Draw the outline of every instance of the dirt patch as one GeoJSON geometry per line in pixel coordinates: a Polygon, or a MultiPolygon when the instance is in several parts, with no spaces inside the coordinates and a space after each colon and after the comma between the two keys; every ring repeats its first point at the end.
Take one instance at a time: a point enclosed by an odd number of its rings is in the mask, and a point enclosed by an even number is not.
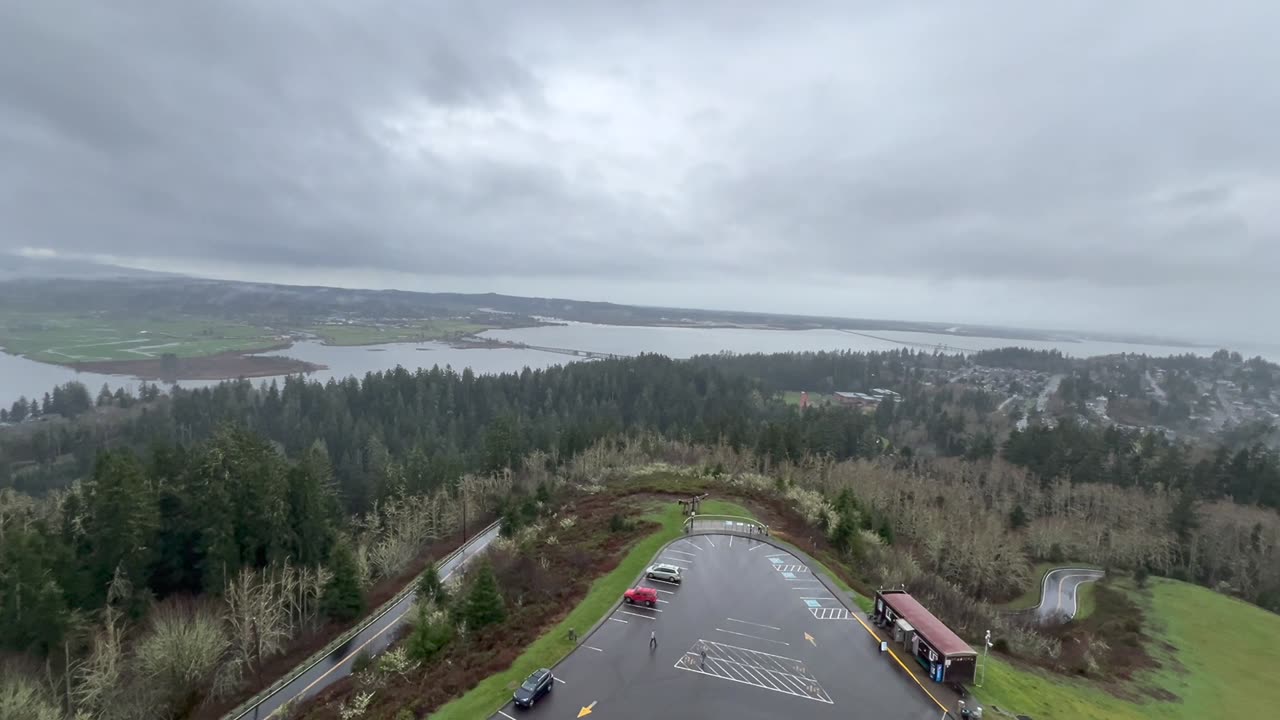
{"type": "MultiPolygon", "coordinates": [[[[371,611],[349,624],[330,623],[314,632],[296,638],[287,652],[272,658],[259,667],[250,677],[248,684],[234,695],[204,706],[192,716],[192,720],[215,720],[282,677],[293,672],[297,666],[326,645],[330,640],[367,621],[374,610],[392,598],[422,572],[429,563],[435,562],[457,549],[462,543],[461,535],[436,542],[417,557],[406,570],[394,577],[379,581],[366,592],[366,605],[371,611]]],[[[472,529],[479,530],[493,521],[493,517],[482,517],[472,529]]]]}
{"type": "MultiPolygon", "coordinates": [[[[165,361],[161,357],[132,360],[78,362],[68,364],[78,371],[106,374],[131,375],[147,380],[158,380],[168,382],[184,380],[213,380],[260,377],[309,372],[325,369],[326,366],[286,357],[268,356],[238,352],[227,352],[207,356],[179,358],[174,361],[165,361]]],[[[260,352],[289,348],[287,344],[256,351],[260,352]]]]}

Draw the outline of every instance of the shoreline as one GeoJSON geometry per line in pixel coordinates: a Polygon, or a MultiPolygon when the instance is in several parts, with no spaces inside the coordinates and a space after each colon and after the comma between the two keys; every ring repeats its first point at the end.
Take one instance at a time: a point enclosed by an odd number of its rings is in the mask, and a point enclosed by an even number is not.
{"type": "Polygon", "coordinates": [[[282,356],[269,356],[257,354],[291,348],[294,343],[281,343],[251,351],[231,351],[209,355],[178,358],[174,368],[165,368],[161,358],[53,363],[76,371],[110,375],[128,375],[145,381],[176,382],[187,380],[228,380],[308,373],[326,369],[327,366],[282,356]]]}

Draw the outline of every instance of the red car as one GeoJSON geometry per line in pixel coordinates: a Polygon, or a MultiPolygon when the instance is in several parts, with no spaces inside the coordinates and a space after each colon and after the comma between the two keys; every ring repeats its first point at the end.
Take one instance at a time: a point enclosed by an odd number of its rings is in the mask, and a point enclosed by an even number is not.
{"type": "Polygon", "coordinates": [[[624,594],[624,600],[629,604],[633,604],[640,603],[652,608],[658,603],[657,590],[646,587],[635,587],[627,590],[624,594]]]}

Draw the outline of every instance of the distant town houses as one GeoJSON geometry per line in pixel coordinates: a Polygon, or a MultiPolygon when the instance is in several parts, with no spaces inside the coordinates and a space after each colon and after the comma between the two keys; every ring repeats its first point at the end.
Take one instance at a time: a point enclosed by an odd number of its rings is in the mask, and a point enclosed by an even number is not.
{"type": "Polygon", "coordinates": [[[898,392],[884,388],[874,388],[868,393],[848,391],[838,391],[834,393],[836,402],[843,406],[864,409],[875,409],[885,398],[892,398],[895,402],[901,400],[901,396],[898,392]]]}

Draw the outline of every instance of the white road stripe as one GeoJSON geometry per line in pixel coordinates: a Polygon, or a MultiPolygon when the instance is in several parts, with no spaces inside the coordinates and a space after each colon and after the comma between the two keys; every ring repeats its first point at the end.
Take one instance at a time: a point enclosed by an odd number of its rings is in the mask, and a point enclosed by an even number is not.
{"type": "Polygon", "coordinates": [[[553,680],[562,684],[567,684],[566,681],[565,681],[558,677],[553,675],[553,680]]]}
{"type": "Polygon", "coordinates": [[[781,628],[773,626],[732,618],[726,618],[726,619],[733,622],[736,622],[765,628],[778,631],[781,631],[781,628]]]}
{"type": "Polygon", "coordinates": [[[626,624],[630,622],[628,621],[616,618],[610,618],[611,622],[612,621],[618,622],[626,624]]]}
{"type": "Polygon", "coordinates": [[[751,547],[749,551],[753,551],[762,547],[763,547],[767,546],[763,543],[757,543],[757,544],[752,547],[751,547]]]}
{"type": "Polygon", "coordinates": [[[770,639],[739,632],[731,631],[719,628],[715,628],[716,631],[739,636],[751,638],[782,645],[785,646],[789,646],[789,643],[770,639]]]}
{"type": "MultiPolygon", "coordinates": [[[[625,614],[650,620],[656,620],[656,618],[651,616],[642,615],[623,610],[621,610],[618,612],[625,614]]],[[[628,621],[621,621],[624,622],[630,622],[628,621]]]]}
{"type": "Polygon", "coordinates": [[[510,720],[517,720],[514,717],[500,710],[499,709],[499,714],[506,718],[510,720]]]}
{"type": "Polygon", "coordinates": [[[708,537],[704,537],[714,550],[716,547],[713,541],[708,537]]]}
{"type": "Polygon", "coordinates": [[[586,648],[597,652],[603,652],[603,650],[599,648],[592,646],[582,645],[586,648]]]}
{"type": "Polygon", "coordinates": [[[732,548],[732,547],[734,536],[730,534],[729,547],[732,548]]]}
{"type": "Polygon", "coordinates": [[[679,586],[679,583],[676,583],[664,580],[660,578],[647,578],[646,576],[645,580],[649,582],[661,582],[670,585],[679,586]]]}

